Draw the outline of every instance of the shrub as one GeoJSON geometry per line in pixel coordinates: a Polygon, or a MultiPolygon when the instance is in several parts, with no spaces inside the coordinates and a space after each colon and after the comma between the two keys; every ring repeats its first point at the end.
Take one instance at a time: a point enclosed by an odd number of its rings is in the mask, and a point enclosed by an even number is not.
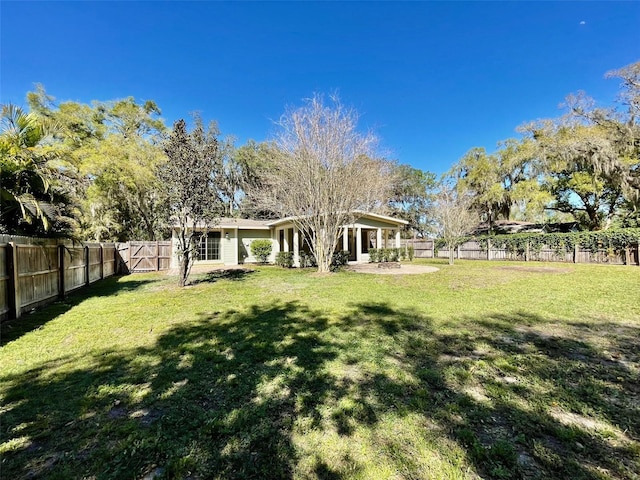
{"type": "Polygon", "coordinates": [[[276,256],[275,262],[276,264],[285,268],[289,268],[293,267],[293,252],[278,252],[276,256]]]}
{"type": "Polygon", "coordinates": [[[345,250],[341,250],[343,251],[338,251],[333,254],[332,259],[331,266],[333,270],[337,270],[348,263],[349,256],[349,252],[345,250]]]}
{"type": "Polygon", "coordinates": [[[399,250],[401,249],[395,248],[383,248],[385,249],[381,249],[381,256],[380,261],[383,262],[397,262],[399,258],[400,255],[399,250]]]}
{"type": "Polygon", "coordinates": [[[380,250],[376,248],[370,248],[369,251],[369,261],[372,263],[378,263],[380,260],[380,250]]]}
{"type": "Polygon", "coordinates": [[[299,253],[300,263],[300,267],[303,268],[316,267],[317,265],[315,258],[312,254],[309,253],[304,251],[300,251],[299,253]]]}
{"type": "Polygon", "coordinates": [[[267,262],[272,250],[272,244],[271,240],[267,239],[258,239],[251,242],[251,252],[253,256],[255,256],[258,261],[263,264],[267,262]]]}
{"type": "Polygon", "coordinates": [[[412,261],[414,259],[415,251],[414,247],[412,246],[408,246],[407,249],[407,254],[409,261],[412,261]]]}
{"type": "Polygon", "coordinates": [[[407,257],[407,253],[406,246],[405,248],[401,248],[397,249],[399,254],[399,257],[400,261],[404,261],[407,257]]]}

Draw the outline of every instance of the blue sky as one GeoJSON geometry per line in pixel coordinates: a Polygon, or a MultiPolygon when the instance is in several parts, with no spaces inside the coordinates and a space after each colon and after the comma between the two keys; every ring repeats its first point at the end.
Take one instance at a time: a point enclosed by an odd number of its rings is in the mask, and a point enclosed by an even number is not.
{"type": "Polygon", "coordinates": [[[479,145],[493,151],[497,141],[516,136],[515,128],[525,121],[560,115],[559,105],[567,94],[582,89],[604,103],[613,102],[619,82],[604,79],[605,72],[640,60],[640,2],[281,2],[34,2],[0,1],[0,102],[24,105],[26,92],[38,81],[59,101],[108,100],[132,96],[139,100],[156,100],[168,125],[198,109],[205,120],[217,120],[223,133],[236,135],[240,146],[250,138],[260,141],[271,137],[275,128],[273,123],[288,106],[295,106],[315,93],[339,92],[342,102],[360,111],[362,129],[373,128],[391,157],[415,167],[442,174],[468,150],[479,145]]]}

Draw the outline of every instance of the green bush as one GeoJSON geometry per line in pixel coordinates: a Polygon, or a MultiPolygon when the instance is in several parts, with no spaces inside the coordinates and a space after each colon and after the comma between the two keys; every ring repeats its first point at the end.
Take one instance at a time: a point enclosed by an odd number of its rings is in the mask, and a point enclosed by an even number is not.
{"type": "MultiPolygon", "coordinates": [[[[588,231],[564,233],[529,233],[507,234],[477,237],[476,239],[485,252],[488,240],[490,240],[492,248],[503,248],[515,256],[523,256],[528,244],[530,253],[535,257],[544,246],[554,249],[559,256],[572,252],[576,245],[593,253],[599,250],[607,250],[613,253],[621,253],[627,248],[634,248],[640,240],[640,229],[636,228],[600,231],[588,231]]],[[[471,237],[463,240],[471,240],[471,237]]]]}
{"type": "Polygon", "coordinates": [[[303,251],[299,252],[300,263],[300,267],[303,268],[316,267],[317,265],[315,257],[311,254],[307,252],[303,251]]]}
{"type": "Polygon", "coordinates": [[[293,266],[293,252],[278,252],[276,256],[275,262],[276,264],[285,268],[292,268],[293,266]]]}
{"type": "Polygon", "coordinates": [[[348,263],[349,256],[349,252],[345,250],[341,250],[343,251],[338,251],[333,254],[332,258],[331,267],[333,270],[337,270],[348,263]]]}
{"type": "Polygon", "coordinates": [[[272,250],[272,244],[271,240],[267,239],[258,239],[253,241],[252,241],[250,249],[253,256],[261,263],[267,263],[267,262],[272,250]]]}
{"type": "Polygon", "coordinates": [[[414,254],[413,246],[408,248],[382,248],[378,249],[374,248],[369,249],[369,260],[371,263],[388,262],[396,262],[400,260],[404,260],[408,258],[412,261],[414,254]]]}
{"type": "Polygon", "coordinates": [[[407,249],[407,254],[409,261],[413,261],[415,254],[415,250],[413,246],[408,246],[407,249]]]}

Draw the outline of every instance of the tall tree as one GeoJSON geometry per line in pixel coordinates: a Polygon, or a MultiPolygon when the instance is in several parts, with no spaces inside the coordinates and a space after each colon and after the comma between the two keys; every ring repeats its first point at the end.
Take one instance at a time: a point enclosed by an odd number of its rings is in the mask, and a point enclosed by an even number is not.
{"type": "Polygon", "coordinates": [[[426,237],[431,228],[432,219],[430,215],[436,184],[436,178],[434,173],[414,168],[409,165],[399,164],[394,169],[394,181],[389,202],[389,206],[392,212],[399,217],[409,222],[405,231],[409,234],[416,234],[421,237],[426,237]]]}
{"type": "Polygon", "coordinates": [[[20,108],[10,104],[2,106],[1,115],[0,150],[0,228],[6,233],[40,236],[54,234],[70,234],[72,225],[70,197],[76,182],[73,166],[66,161],[67,157],[65,150],[55,136],[58,130],[57,125],[33,112],[27,113],[20,108]]]}
{"type": "Polygon", "coordinates": [[[545,174],[543,185],[554,197],[547,209],[569,214],[584,228],[590,230],[598,230],[610,227],[624,199],[620,183],[605,175],[596,167],[596,163],[606,158],[617,158],[617,153],[606,131],[595,125],[581,125],[562,120],[538,122],[529,127],[536,142],[539,156],[543,161],[545,174]]]}
{"type": "Polygon", "coordinates": [[[75,166],[82,173],[84,187],[75,200],[79,209],[79,236],[100,241],[109,240],[125,241],[130,239],[149,240],[161,239],[166,235],[155,172],[158,165],[166,160],[161,144],[166,129],[160,115],[160,110],[153,101],[137,102],[131,97],[120,100],[104,102],[93,102],[92,106],[73,102],[62,102],[58,106],[39,84],[35,92],[29,92],[28,97],[31,109],[39,115],[54,121],[61,126],[62,138],[75,166]]]}
{"type": "Polygon", "coordinates": [[[598,107],[595,102],[582,91],[568,96],[566,100],[567,113],[562,118],[541,120],[524,125],[521,130],[536,146],[537,155],[545,173],[544,185],[554,197],[548,208],[572,215],[584,228],[593,230],[604,229],[616,224],[623,225],[637,225],[640,220],[640,61],[607,73],[606,78],[618,78],[622,79],[619,103],[623,108],[598,107]]]}
{"type": "Polygon", "coordinates": [[[540,187],[539,178],[540,173],[535,151],[528,139],[519,140],[509,139],[498,144],[498,151],[489,155],[484,148],[472,148],[453,168],[450,174],[456,181],[456,189],[473,197],[473,206],[491,230],[495,221],[499,219],[508,220],[515,216],[531,219],[541,215],[545,205],[552,198],[540,187]]]}
{"type": "Polygon", "coordinates": [[[197,257],[198,243],[207,235],[209,228],[215,225],[224,209],[224,202],[217,189],[220,179],[224,175],[222,154],[219,143],[217,126],[212,123],[207,130],[200,118],[196,116],[193,130],[188,132],[186,122],[182,119],[175,122],[173,129],[163,148],[169,160],[158,168],[158,176],[164,191],[164,201],[174,226],[177,230],[177,246],[176,251],[179,262],[179,286],[185,286],[194,261],[197,257]]]}
{"type": "Polygon", "coordinates": [[[354,222],[358,210],[372,211],[385,205],[390,185],[388,177],[392,172],[392,164],[375,157],[377,138],[371,134],[362,134],[357,131],[357,112],[343,106],[337,98],[332,97],[330,104],[325,104],[322,96],[316,95],[300,108],[288,111],[280,120],[281,133],[276,140],[280,153],[277,164],[263,179],[264,188],[260,197],[268,209],[290,217],[305,238],[316,260],[319,272],[328,272],[341,232],[341,226],[354,222]]]}
{"type": "Polygon", "coordinates": [[[234,161],[240,170],[241,190],[239,209],[242,216],[246,218],[276,219],[279,213],[269,209],[262,199],[263,195],[256,195],[256,192],[262,192],[264,185],[264,180],[277,165],[279,156],[279,150],[274,142],[262,142],[258,143],[251,139],[246,144],[236,149],[234,161]]]}
{"type": "Polygon", "coordinates": [[[233,137],[229,136],[220,142],[220,147],[222,162],[222,173],[217,187],[224,202],[225,208],[224,215],[230,217],[237,217],[241,213],[240,209],[241,203],[244,193],[243,187],[245,182],[244,177],[245,172],[242,165],[238,160],[233,137]]]}

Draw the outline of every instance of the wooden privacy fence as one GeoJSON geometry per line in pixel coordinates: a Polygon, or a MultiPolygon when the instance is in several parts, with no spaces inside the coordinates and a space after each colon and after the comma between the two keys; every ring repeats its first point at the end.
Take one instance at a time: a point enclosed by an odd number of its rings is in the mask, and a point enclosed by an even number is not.
{"type": "Polygon", "coordinates": [[[64,297],[68,293],[107,277],[120,273],[155,271],[168,269],[170,265],[171,242],[91,243],[80,245],[65,241],[36,239],[25,237],[0,237],[0,321],[13,318],[18,318],[25,312],[64,297]]]}
{"type": "Polygon", "coordinates": [[[434,240],[428,239],[410,239],[408,240],[401,240],[401,246],[402,248],[410,246],[413,246],[414,250],[414,258],[434,258],[434,250],[435,244],[434,240]]]}
{"type": "MultiPolygon", "coordinates": [[[[522,251],[511,251],[506,248],[497,248],[491,245],[491,240],[484,249],[478,241],[468,241],[456,248],[454,258],[459,259],[496,260],[534,261],[553,262],[610,264],[619,265],[640,265],[640,254],[638,245],[633,245],[618,253],[603,249],[592,252],[577,245],[570,251],[558,250],[545,245],[537,251],[527,247],[522,251]]],[[[447,247],[442,247],[434,253],[436,258],[449,258],[449,253],[447,247]]]]}

